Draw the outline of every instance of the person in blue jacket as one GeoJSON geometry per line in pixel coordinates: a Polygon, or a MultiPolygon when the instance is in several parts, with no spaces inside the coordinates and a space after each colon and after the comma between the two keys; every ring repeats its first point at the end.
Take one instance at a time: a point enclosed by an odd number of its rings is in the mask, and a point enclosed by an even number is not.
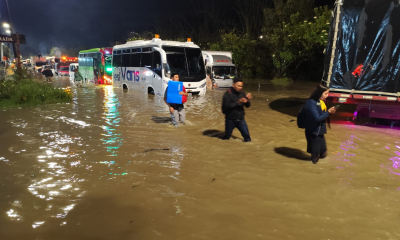
{"type": "Polygon", "coordinates": [[[314,165],[318,162],[320,158],[325,158],[327,155],[327,150],[326,143],[324,135],[327,131],[326,123],[328,118],[328,126],[329,124],[329,115],[336,113],[336,109],[337,108],[333,107],[328,110],[324,102],[327,98],[329,93],[329,88],[328,88],[320,84],[312,94],[305,104],[304,108],[305,126],[305,133],[307,141],[307,152],[311,154],[311,159],[314,165]]]}

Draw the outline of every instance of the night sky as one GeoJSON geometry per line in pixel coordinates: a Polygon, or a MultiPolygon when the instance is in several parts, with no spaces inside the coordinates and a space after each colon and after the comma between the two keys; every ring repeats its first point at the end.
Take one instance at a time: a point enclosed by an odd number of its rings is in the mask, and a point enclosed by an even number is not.
{"type": "MultiPolygon", "coordinates": [[[[168,17],[183,15],[193,10],[190,0],[85,0],[9,0],[9,5],[11,16],[13,31],[26,35],[27,44],[22,46],[22,56],[39,52],[47,54],[52,46],[64,47],[67,48],[79,46],[87,48],[109,46],[112,41],[125,39],[128,32],[140,32],[146,30],[153,30],[153,26],[156,20],[164,19],[168,17]]],[[[5,22],[9,17],[5,8],[4,0],[0,0],[2,2],[1,7],[1,22],[5,22]]],[[[317,5],[333,4],[334,0],[316,0],[317,5]]],[[[215,0],[215,4],[225,4],[226,1],[215,0]]]]}

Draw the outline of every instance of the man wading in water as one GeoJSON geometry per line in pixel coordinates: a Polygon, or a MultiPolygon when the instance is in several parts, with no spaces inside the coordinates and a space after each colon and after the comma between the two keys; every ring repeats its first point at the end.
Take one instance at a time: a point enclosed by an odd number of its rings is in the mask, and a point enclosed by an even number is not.
{"type": "Polygon", "coordinates": [[[43,76],[44,74],[46,81],[47,82],[52,82],[53,73],[52,72],[50,68],[51,67],[46,67],[46,68],[42,73],[43,76]]]}
{"type": "Polygon", "coordinates": [[[78,68],[76,68],[72,71],[74,71],[74,79],[75,83],[77,86],[82,87],[82,82],[83,78],[80,73],[79,74],[78,68]]]}
{"type": "MultiPolygon", "coordinates": [[[[188,94],[185,89],[185,87],[183,87],[183,91],[179,92],[179,94],[183,96],[182,103],[182,104],[173,104],[167,103],[167,96],[168,86],[165,91],[164,98],[165,103],[168,105],[171,116],[171,119],[174,126],[179,126],[179,122],[180,122],[185,125],[186,116],[184,106],[183,104],[185,103],[187,99],[188,94]]],[[[172,73],[171,76],[171,81],[179,81],[179,75],[176,73],[172,73]]]]}
{"type": "Polygon", "coordinates": [[[237,78],[233,79],[233,86],[224,94],[223,99],[222,106],[222,110],[225,115],[225,135],[222,140],[229,140],[235,127],[238,129],[243,137],[245,142],[250,142],[251,140],[247,124],[244,118],[245,113],[244,110],[244,106],[249,109],[250,105],[250,100],[252,99],[252,95],[248,92],[247,96],[243,90],[243,81],[237,78]]]}

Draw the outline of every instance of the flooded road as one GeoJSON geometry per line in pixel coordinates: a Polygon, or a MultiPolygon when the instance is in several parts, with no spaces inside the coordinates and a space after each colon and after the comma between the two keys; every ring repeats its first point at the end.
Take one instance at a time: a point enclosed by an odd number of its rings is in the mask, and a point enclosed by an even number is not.
{"type": "MultiPolygon", "coordinates": [[[[400,239],[400,145],[399,141],[400,129],[357,126],[345,120],[351,117],[351,109],[341,108],[342,114],[337,118],[326,136],[330,155],[314,166],[307,158],[304,132],[296,127],[295,115],[316,84],[296,83],[289,88],[276,87],[264,81],[253,80],[251,84],[245,84],[245,89],[256,97],[246,115],[253,143],[243,143],[239,132],[235,130],[230,141],[219,140],[225,128],[220,103],[224,91],[211,91],[204,97],[190,99],[186,105],[188,125],[176,128],[171,125],[168,110],[161,99],[132,91],[125,91],[106,86],[73,89],[75,96],[73,103],[19,109],[0,110],[0,239],[68,240],[153,239],[400,239]]],[[[69,86],[68,78],[55,79],[55,86],[69,86]]]]}

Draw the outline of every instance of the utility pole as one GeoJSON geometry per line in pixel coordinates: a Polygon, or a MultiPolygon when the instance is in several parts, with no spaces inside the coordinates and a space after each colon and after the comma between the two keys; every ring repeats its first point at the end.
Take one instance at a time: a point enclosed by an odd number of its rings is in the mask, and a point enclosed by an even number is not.
{"type": "MultiPolygon", "coordinates": [[[[22,66],[20,58],[20,36],[18,32],[16,35],[15,33],[16,38],[16,42],[14,44],[13,42],[13,47],[14,55],[16,59],[17,75],[21,76],[22,74],[22,66]]],[[[5,0],[6,6],[8,13],[11,36],[13,36],[13,31],[10,11],[8,1],[9,0],[5,0]]]]}
{"type": "MultiPolygon", "coordinates": [[[[4,57],[3,50],[3,44],[2,42],[0,46],[1,50],[1,57],[0,61],[3,61],[3,55],[4,57]]],[[[0,21],[1,19],[1,10],[0,12],[0,21]]],[[[1,1],[0,3],[1,5],[1,1]]]]}
{"type": "MultiPolygon", "coordinates": [[[[14,55],[16,59],[17,67],[17,69],[21,67],[20,64],[20,56],[18,55],[17,54],[16,44],[14,42],[13,45],[13,49],[14,55]]],[[[8,0],[5,0],[6,6],[8,13],[9,23],[10,27],[11,35],[13,34],[13,30],[12,26],[11,16],[9,8],[8,0]]]]}

